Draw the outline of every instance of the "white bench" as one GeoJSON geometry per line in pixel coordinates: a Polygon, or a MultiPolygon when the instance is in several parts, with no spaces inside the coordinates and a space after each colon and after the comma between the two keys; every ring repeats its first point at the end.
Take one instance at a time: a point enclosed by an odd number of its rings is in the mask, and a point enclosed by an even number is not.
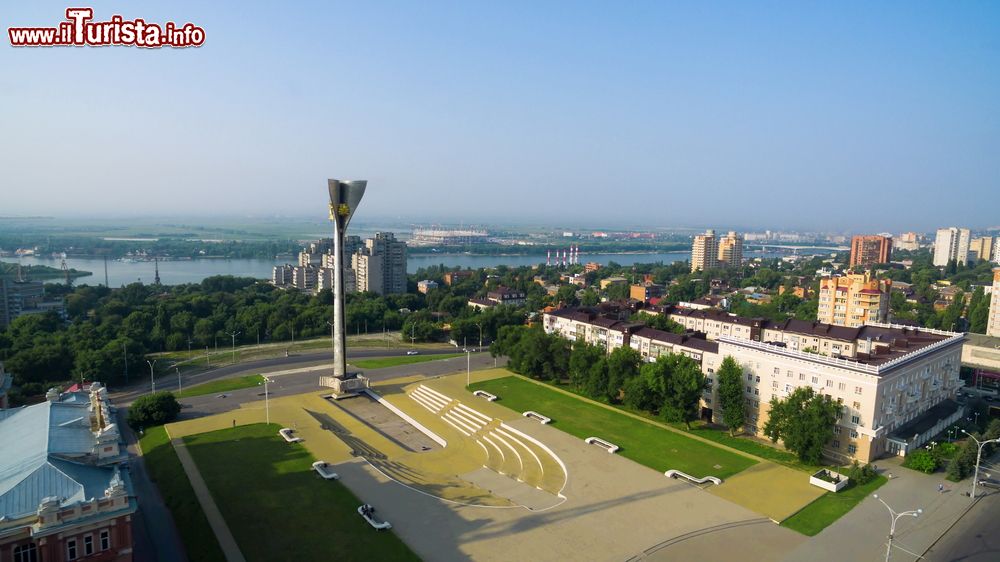
{"type": "Polygon", "coordinates": [[[711,482],[716,485],[721,485],[722,481],[721,479],[713,476],[707,476],[700,478],[696,478],[681,471],[672,469],[666,471],[664,475],[671,478],[681,477],[697,484],[702,484],[707,482],[711,482]]]}
{"type": "Polygon", "coordinates": [[[329,480],[335,480],[339,479],[339,475],[328,468],[330,465],[324,461],[317,461],[312,464],[312,468],[323,478],[329,480]]]}
{"type": "Polygon", "coordinates": [[[542,415],[534,411],[526,411],[521,414],[525,417],[536,419],[538,421],[542,424],[547,424],[551,422],[551,418],[542,415]]]}
{"type": "Polygon", "coordinates": [[[374,508],[366,504],[358,507],[357,511],[371,526],[377,530],[382,530],[389,529],[393,526],[387,521],[381,521],[375,518],[374,513],[374,508]],[[369,512],[367,514],[365,508],[368,508],[369,512]]]}
{"type": "Polygon", "coordinates": [[[475,395],[486,399],[491,402],[497,400],[498,398],[497,396],[482,390],[477,390],[472,393],[475,395]]]}
{"type": "Polygon", "coordinates": [[[294,430],[290,428],[283,428],[278,431],[280,436],[284,438],[285,441],[291,443],[295,443],[303,441],[303,439],[299,437],[294,437],[292,434],[294,430]]]}
{"type": "Polygon", "coordinates": [[[607,449],[607,453],[614,453],[618,451],[620,447],[603,439],[596,437],[589,437],[585,439],[585,443],[590,444],[595,444],[603,448],[607,449]]]}

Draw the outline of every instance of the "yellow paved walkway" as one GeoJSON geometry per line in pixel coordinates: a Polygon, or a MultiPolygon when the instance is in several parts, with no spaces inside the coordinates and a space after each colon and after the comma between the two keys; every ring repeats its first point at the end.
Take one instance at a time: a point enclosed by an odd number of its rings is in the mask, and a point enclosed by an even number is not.
{"type": "Polygon", "coordinates": [[[775,521],[780,522],[789,517],[825,493],[825,491],[808,483],[810,474],[765,460],[727,479],[722,486],[713,486],[705,489],[710,493],[738,504],[766,516],[775,521]]]}

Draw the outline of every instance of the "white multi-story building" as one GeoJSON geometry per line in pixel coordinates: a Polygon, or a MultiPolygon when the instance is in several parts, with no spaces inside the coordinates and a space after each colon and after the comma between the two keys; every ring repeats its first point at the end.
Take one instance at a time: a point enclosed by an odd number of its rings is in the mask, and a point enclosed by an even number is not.
{"type": "Polygon", "coordinates": [[[356,277],[357,290],[361,292],[373,292],[379,294],[392,294],[405,293],[407,288],[406,267],[406,243],[395,239],[393,233],[383,232],[378,232],[375,237],[365,240],[365,246],[357,251],[352,257],[352,264],[356,277]]]}
{"type": "Polygon", "coordinates": [[[968,259],[970,240],[970,233],[969,229],[950,227],[937,230],[934,246],[933,265],[940,267],[946,266],[950,261],[955,260],[957,263],[965,265],[968,259]]]}
{"type": "Polygon", "coordinates": [[[563,309],[544,314],[543,326],[546,332],[599,346],[609,351],[626,344],[650,361],[665,353],[681,353],[697,360],[711,384],[703,396],[702,415],[720,422],[715,375],[724,358],[732,356],[744,370],[748,433],[759,434],[766,423],[769,402],[773,398],[785,398],[799,386],[808,386],[841,402],[843,409],[824,454],[843,463],[855,459],[865,462],[887,455],[904,455],[940,433],[962,415],[962,407],[952,399],[961,385],[959,371],[963,334],[881,324],[852,328],[790,319],[782,322],[747,319],[700,310],[689,314],[669,317],[692,321],[713,330],[715,336],[667,333],[583,309],[563,309]]]}

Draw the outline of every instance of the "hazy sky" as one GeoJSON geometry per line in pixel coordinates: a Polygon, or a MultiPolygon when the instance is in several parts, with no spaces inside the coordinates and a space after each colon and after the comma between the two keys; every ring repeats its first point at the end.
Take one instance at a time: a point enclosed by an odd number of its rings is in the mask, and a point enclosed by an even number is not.
{"type": "Polygon", "coordinates": [[[647,2],[167,2],[32,2],[6,5],[0,14],[5,39],[0,47],[0,214],[94,215],[269,213],[323,216],[326,177],[369,179],[369,190],[357,217],[410,217],[451,222],[548,220],[561,224],[735,225],[872,231],[1000,225],[1000,2],[647,2]],[[71,5],[94,6],[97,21],[115,13],[152,22],[193,22],[205,28],[208,41],[198,49],[78,48],[10,48],[6,27],[57,24],[71,5]]]}

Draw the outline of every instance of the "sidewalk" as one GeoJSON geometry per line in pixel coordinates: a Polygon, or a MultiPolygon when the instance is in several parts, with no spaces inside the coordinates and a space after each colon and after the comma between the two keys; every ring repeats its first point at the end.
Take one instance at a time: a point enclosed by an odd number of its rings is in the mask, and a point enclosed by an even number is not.
{"type": "Polygon", "coordinates": [[[229,562],[246,562],[233,536],[212,497],[193,459],[187,451],[182,439],[171,439],[171,443],[175,450],[207,519],[215,534],[220,546],[229,562]]]}
{"type": "MultiPolygon", "coordinates": [[[[897,523],[892,556],[897,560],[915,560],[940,538],[971,505],[972,501],[966,494],[971,489],[971,478],[958,483],[946,481],[944,472],[928,475],[900,466],[902,458],[882,459],[876,463],[883,474],[891,473],[893,477],[876,492],[897,513],[921,508],[924,512],[918,517],[901,517],[897,523]],[[938,484],[944,484],[944,493],[938,491],[938,484]]],[[[868,497],[850,512],[785,558],[786,562],[816,562],[820,560],[871,560],[883,556],[890,525],[890,513],[877,498],[868,497]]]]}

